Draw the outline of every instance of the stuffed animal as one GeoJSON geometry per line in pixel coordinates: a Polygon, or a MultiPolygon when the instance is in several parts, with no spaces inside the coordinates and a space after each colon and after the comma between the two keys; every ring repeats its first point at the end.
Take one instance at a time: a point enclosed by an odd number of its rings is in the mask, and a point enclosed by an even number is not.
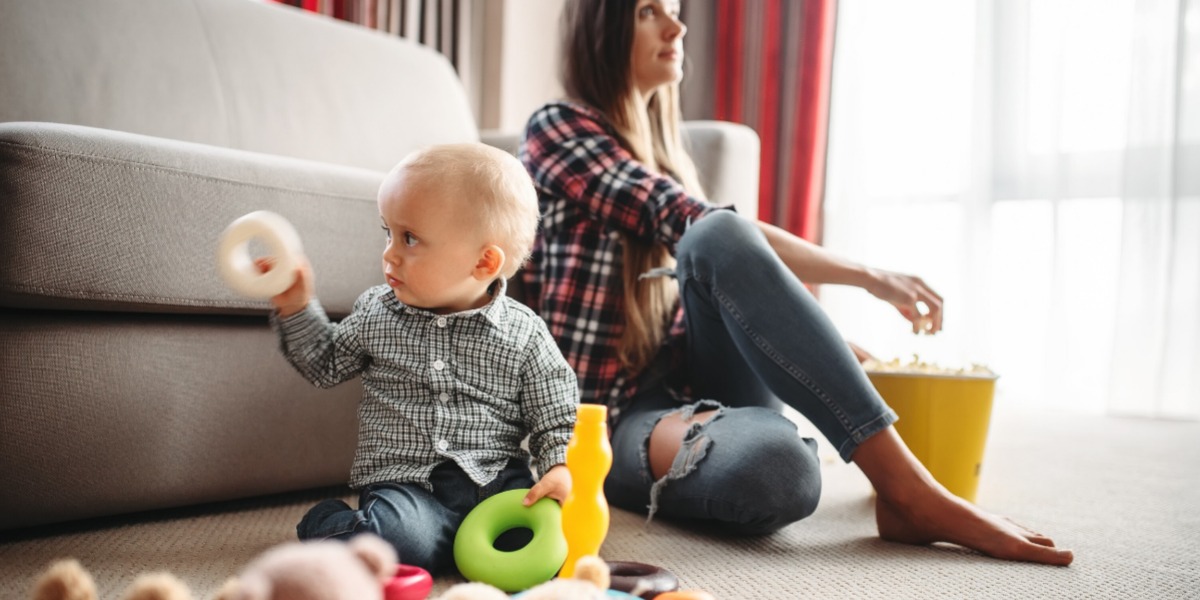
{"type": "MultiPolygon", "coordinates": [[[[52,564],[36,583],[32,596],[33,600],[97,600],[98,596],[94,580],[88,571],[75,559],[63,559],[52,564]]],[[[122,597],[127,600],[191,600],[192,596],[188,586],[169,573],[160,572],[141,575],[126,589],[122,597]]]]}
{"type": "MultiPolygon", "coordinates": [[[[217,593],[216,600],[383,600],[385,585],[397,571],[397,557],[393,548],[381,538],[364,533],[347,542],[329,541],[285,543],[269,549],[249,564],[238,577],[229,580],[217,593]]],[[[55,562],[41,577],[35,585],[33,600],[99,600],[94,580],[77,560],[67,559],[55,562]]],[[[185,583],[169,573],[150,573],[139,577],[124,591],[123,600],[192,600],[193,596],[185,583]]]]}
{"type": "Polygon", "coordinates": [[[329,541],[293,542],[277,546],[267,551],[248,565],[238,578],[227,583],[216,596],[217,600],[383,600],[383,587],[397,571],[397,556],[392,546],[377,536],[364,534],[353,537],[349,542],[329,541]]]}
{"type": "MultiPolygon", "coordinates": [[[[376,536],[366,534],[357,536],[347,543],[332,541],[286,543],[270,549],[251,562],[238,577],[229,580],[216,595],[215,600],[383,600],[385,585],[397,571],[397,557],[391,546],[376,536]]],[[[578,559],[573,577],[554,579],[516,595],[521,600],[609,600],[610,572],[608,564],[594,555],[578,559]]],[[[33,600],[97,600],[96,586],[90,574],[74,558],[55,562],[41,577],[35,587],[33,600]]],[[[124,591],[123,600],[192,600],[193,596],[185,584],[169,573],[150,573],[139,577],[124,591]]],[[[450,588],[436,600],[509,600],[509,596],[497,588],[481,583],[462,583],[450,588]]],[[[683,596],[695,600],[706,596],[683,596]]]]}

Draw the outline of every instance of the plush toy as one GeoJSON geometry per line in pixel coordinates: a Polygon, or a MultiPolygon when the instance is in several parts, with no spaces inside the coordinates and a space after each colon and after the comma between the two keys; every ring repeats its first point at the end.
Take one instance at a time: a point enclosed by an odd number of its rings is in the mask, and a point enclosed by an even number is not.
{"type": "MultiPolygon", "coordinates": [[[[385,586],[398,571],[397,558],[391,546],[378,537],[366,534],[357,536],[347,543],[331,541],[286,543],[268,550],[248,565],[238,577],[229,580],[215,596],[215,600],[384,600],[385,586]]],[[[636,596],[610,591],[610,567],[595,555],[579,558],[573,577],[554,579],[513,596],[512,600],[609,600],[615,597],[636,600],[636,596]]],[[[90,574],[74,558],[57,562],[44,573],[35,586],[33,600],[97,600],[96,586],[90,574]]],[[[193,596],[185,584],[169,573],[150,573],[139,577],[124,591],[123,600],[192,600],[193,596]]],[[[510,600],[509,596],[497,588],[481,583],[462,583],[450,588],[436,600],[510,600]]],[[[711,596],[685,596],[687,600],[711,599],[711,596]]]]}
{"type": "Polygon", "coordinates": [[[331,541],[293,542],[277,546],[267,551],[248,565],[238,578],[227,583],[216,596],[217,600],[383,600],[383,587],[397,571],[397,557],[393,547],[375,535],[365,534],[356,536],[348,542],[331,541]]]}
{"type": "MultiPolygon", "coordinates": [[[[75,559],[63,559],[52,564],[36,583],[32,596],[33,600],[97,600],[98,596],[94,580],[85,568],[75,559]]],[[[169,573],[150,573],[139,576],[125,591],[122,597],[127,600],[192,600],[192,594],[185,584],[169,573]]]]}
{"type": "MultiPolygon", "coordinates": [[[[397,557],[393,548],[380,538],[369,534],[356,536],[349,542],[327,541],[285,543],[270,549],[251,562],[238,577],[229,580],[217,593],[216,600],[383,600],[385,586],[397,572],[397,557]]],[[[41,577],[34,587],[33,600],[99,600],[94,580],[76,559],[66,559],[54,563],[41,577]]],[[[138,577],[123,593],[123,600],[193,600],[189,587],[169,573],[152,573],[138,577]]]]}

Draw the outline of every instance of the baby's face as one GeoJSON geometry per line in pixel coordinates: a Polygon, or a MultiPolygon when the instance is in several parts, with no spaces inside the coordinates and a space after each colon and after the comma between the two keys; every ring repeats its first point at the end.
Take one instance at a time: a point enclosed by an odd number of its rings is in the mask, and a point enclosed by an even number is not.
{"type": "Polygon", "coordinates": [[[490,281],[477,279],[474,274],[483,252],[484,245],[471,214],[464,209],[466,203],[452,193],[447,193],[437,183],[401,170],[389,178],[381,189],[378,202],[382,224],[387,237],[382,263],[386,281],[400,301],[408,305],[440,313],[457,312],[483,306],[489,301],[486,290],[490,281]]]}

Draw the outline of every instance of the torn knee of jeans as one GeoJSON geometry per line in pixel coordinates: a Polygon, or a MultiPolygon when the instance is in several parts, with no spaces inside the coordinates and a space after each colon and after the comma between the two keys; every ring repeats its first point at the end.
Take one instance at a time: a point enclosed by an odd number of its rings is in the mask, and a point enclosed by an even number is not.
{"type": "Polygon", "coordinates": [[[680,448],[667,473],[653,484],[650,491],[650,504],[647,517],[647,524],[652,520],[658,509],[659,498],[664,487],[671,481],[681,479],[694,471],[707,454],[712,442],[711,438],[707,435],[707,429],[710,424],[721,417],[724,409],[718,402],[705,400],[683,408],[676,412],[685,420],[691,419],[698,408],[711,408],[717,411],[711,418],[705,421],[692,423],[684,434],[680,448]]]}
{"type": "Polygon", "coordinates": [[[685,406],[671,414],[678,414],[682,420],[686,421],[692,419],[697,412],[702,412],[708,410],[714,410],[718,412],[713,418],[720,414],[723,407],[718,401],[709,399],[704,399],[685,406]]]}
{"type": "Polygon", "coordinates": [[[638,275],[638,281],[649,279],[664,277],[676,278],[676,270],[672,267],[655,267],[638,275]]]}

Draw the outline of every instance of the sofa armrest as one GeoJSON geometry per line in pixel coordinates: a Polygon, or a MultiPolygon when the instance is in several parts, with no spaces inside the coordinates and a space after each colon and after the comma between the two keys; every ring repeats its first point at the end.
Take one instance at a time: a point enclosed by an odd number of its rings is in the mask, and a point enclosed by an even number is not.
{"type": "Polygon", "coordinates": [[[518,152],[521,139],[521,133],[496,129],[480,130],[480,141],[491,146],[504,150],[514,155],[518,152]]]}
{"type": "MultiPolygon", "coordinates": [[[[752,219],[756,218],[758,210],[760,143],[757,133],[748,126],[725,121],[696,120],[684,122],[683,137],[696,166],[701,184],[710,200],[721,205],[734,204],[739,214],[752,219]]],[[[520,141],[520,134],[498,130],[485,130],[480,133],[481,141],[493,146],[516,154],[520,141]]]]}
{"type": "Polygon", "coordinates": [[[725,121],[695,120],[685,122],[683,132],[685,142],[696,166],[701,184],[711,202],[723,205],[734,205],[740,215],[754,220],[758,213],[759,172],[760,164],[760,141],[756,132],[748,126],[725,121]]]}
{"type": "Polygon", "coordinates": [[[260,208],[280,213],[295,226],[316,274],[317,294],[331,314],[347,314],[361,291],[380,282],[379,255],[382,239],[369,236],[378,226],[375,196],[384,174],[366,170],[75,125],[12,122],[0,124],[0,211],[0,307],[175,313],[242,314],[267,312],[267,301],[244,299],[228,289],[219,277],[216,262],[217,241],[225,227],[237,217],[260,208]]]}

